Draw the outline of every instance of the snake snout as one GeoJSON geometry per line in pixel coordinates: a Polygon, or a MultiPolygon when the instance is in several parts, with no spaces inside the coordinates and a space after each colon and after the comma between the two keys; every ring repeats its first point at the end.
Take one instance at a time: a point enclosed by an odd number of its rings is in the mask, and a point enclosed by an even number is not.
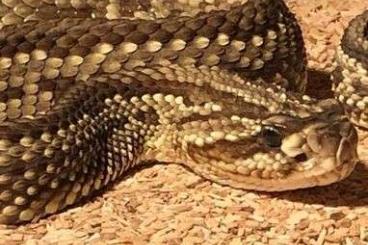
{"type": "Polygon", "coordinates": [[[340,180],[348,176],[352,171],[358,160],[357,153],[357,134],[356,130],[350,122],[346,118],[342,118],[333,120],[321,127],[317,127],[307,133],[306,142],[308,146],[304,149],[309,149],[308,155],[320,163],[321,169],[327,173],[334,173],[335,178],[340,180]]]}
{"type": "Polygon", "coordinates": [[[353,127],[351,123],[347,122],[346,123],[342,123],[340,126],[340,131],[341,139],[339,147],[336,154],[336,158],[338,162],[339,165],[343,165],[349,162],[354,161],[358,161],[357,148],[358,138],[356,129],[353,127]]]}
{"type": "Polygon", "coordinates": [[[319,102],[317,106],[323,109],[318,119],[323,121],[323,123],[317,123],[315,127],[308,133],[306,138],[311,150],[322,157],[336,156],[337,164],[341,164],[354,161],[357,159],[357,155],[356,151],[357,147],[357,133],[353,125],[348,119],[341,104],[336,99],[327,99],[319,102]]]}
{"type": "Polygon", "coordinates": [[[346,147],[341,145],[350,145],[349,149],[344,150],[345,154],[349,154],[352,152],[356,151],[357,143],[357,134],[356,130],[353,126],[348,120],[348,119],[342,116],[334,115],[333,121],[331,117],[324,123],[320,123],[315,125],[312,130],[308,130],[306,136],[306,140],[311,150],[315,153],[319,154],[323,157],[331,156],[335,155],[339,148],[346,147]]]}

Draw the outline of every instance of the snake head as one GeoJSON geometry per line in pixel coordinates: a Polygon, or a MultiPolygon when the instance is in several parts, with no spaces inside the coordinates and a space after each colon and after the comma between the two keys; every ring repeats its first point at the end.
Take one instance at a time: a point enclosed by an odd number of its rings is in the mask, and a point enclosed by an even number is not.
{"type": "Polygon", "coordinates": [[[263,191],[283,191],[331,184],[345,178],[351,173],[357,162],[357,132],[347,118],[341,105],[335,99],[317,100],[295,93],[287,92],[282,88],[267,83],[263,80],[251,81],[220,69],[204,68],[188,68],[181,73],[190,74],[190,81],[201,81],[201,87],[197,89],[181,89],[185,97],[178,100],[168,98],[168,101],[178,101],[174,106],[162,101],[159,107],[170,108],[170,113],[161,113],[158,120],[162,124],[146,145],[149,149],[146,158],[166,162],[177,162],[185,165],[199,175],[216,182],[238,188],[263,191]]]}
{"type": "Polygon", "coordinates": [[[275,155],[274,161],[284,167],[284,172],[278,174],[282,180],[266,188],[272,190],[278,191],[316,186],[325,185],[338,181],[348,176],[353,169],[357,161],[356,144],[357,146],[357,134],[355,130],[344,115],[340,106],[333,100],[327,100],[319,102],[318,106],[324,109],[318,114],[305,118],[293,118],[286,116],[273,116],[265,120],[263,127],[259,135],[264,146],[275,149],[276,154],[282,155],[278,162],[275,155]]]}
{"type": "Polygon", "coordinates": [[[336,182],[348,176],[352,171],[357,161],[356,147],[357,143],[357,132],[345,116],[341,107],[335,100],[330,99],[319,102],[313,101],[308,102],[308,113],[303,109],[294,115],[289,115],[284,113],[276,113],[255,121],[245,117],[234,116],[217,120],[210,120],[208,124],[203,126],[204,130],[195,136],[191,135],[185,138],[185,151],[187,155],[186,163],[197,173],[216,182],[238,188],[265,191],[282,191],[326,185],[336,182]]]}

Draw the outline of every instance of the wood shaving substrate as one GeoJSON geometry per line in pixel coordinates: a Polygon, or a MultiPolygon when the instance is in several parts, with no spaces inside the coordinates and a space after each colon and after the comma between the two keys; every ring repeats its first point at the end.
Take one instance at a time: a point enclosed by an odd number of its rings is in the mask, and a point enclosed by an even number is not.
{"type": "MultiPolygon", "coordinates": [[[[37,223],[16,227],[0,226],[0,244],[126,244],[284,244],[368,244],[368,169],[367,158],[368,140],[362,139],[360,151],[363,161],[347,180],[325,187],[283,193],[269,194],[238,190],[218,185],[204,180],[178,165],[157,165],[139,171],[128,177],[112,189],[88,203],[42,220],[37,223]]],[[[368,1],[356,0],[289,0],[288,4],[297,15],[303,29],[309,60],[309,67],[316,70],[330,72],[332,68],[332,62],[334,50],[348,21],[368,7],[368,1]]]]}

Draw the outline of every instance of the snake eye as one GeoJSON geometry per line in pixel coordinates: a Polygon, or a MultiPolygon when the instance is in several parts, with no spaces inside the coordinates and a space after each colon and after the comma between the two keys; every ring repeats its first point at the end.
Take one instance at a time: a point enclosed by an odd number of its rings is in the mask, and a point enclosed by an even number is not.
{"type": "Polygon", "coordinates": [[[282,142],[282,135],[279,131],[279,130],[273,127],[270,126],[266,126],[262,128],[261,133],[263,143],[270,147],[276,148],[274,147],[280,147],[282,142]]]}

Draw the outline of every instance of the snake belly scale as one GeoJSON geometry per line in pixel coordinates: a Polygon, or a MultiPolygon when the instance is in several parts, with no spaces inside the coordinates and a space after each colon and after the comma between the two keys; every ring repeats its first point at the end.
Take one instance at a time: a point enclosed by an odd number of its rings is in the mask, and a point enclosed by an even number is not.
{"type": "MultiPolygon", "coordinates": [[[[172,17],[155,20],[108,20],[104,18],[91,18],[75,10],[72,15],[55,19],[33,20],[24,16],[4,15],[0,37],[0,223],[11,224],[37,220],[43,216],[57,212],[76,203],[117,180],[133,167],[148,161],[172,162],[186,165],[196,173],[213,181],[238,188],[267,191],[281,191],[330,184],[348,176],[356,164],[356,133],[339,104],[333,99],[319,101],[286,90],[303,92],[305,85],[305,51],[299,27],[283,1],[250,0],[244,4],[227,11],[220,10],[194,17],[172,17]]],[[[33,6],[34,1],[23,1],[24,13],[39,14],[45,5],[33,6]]],[[[58,0],[48,7],[57,7],[58,0]]],[[[62,9],[58,13],[71,13],[62,9]]],[[[7,6],[12,3],[1,1],[7,6]]]]}

